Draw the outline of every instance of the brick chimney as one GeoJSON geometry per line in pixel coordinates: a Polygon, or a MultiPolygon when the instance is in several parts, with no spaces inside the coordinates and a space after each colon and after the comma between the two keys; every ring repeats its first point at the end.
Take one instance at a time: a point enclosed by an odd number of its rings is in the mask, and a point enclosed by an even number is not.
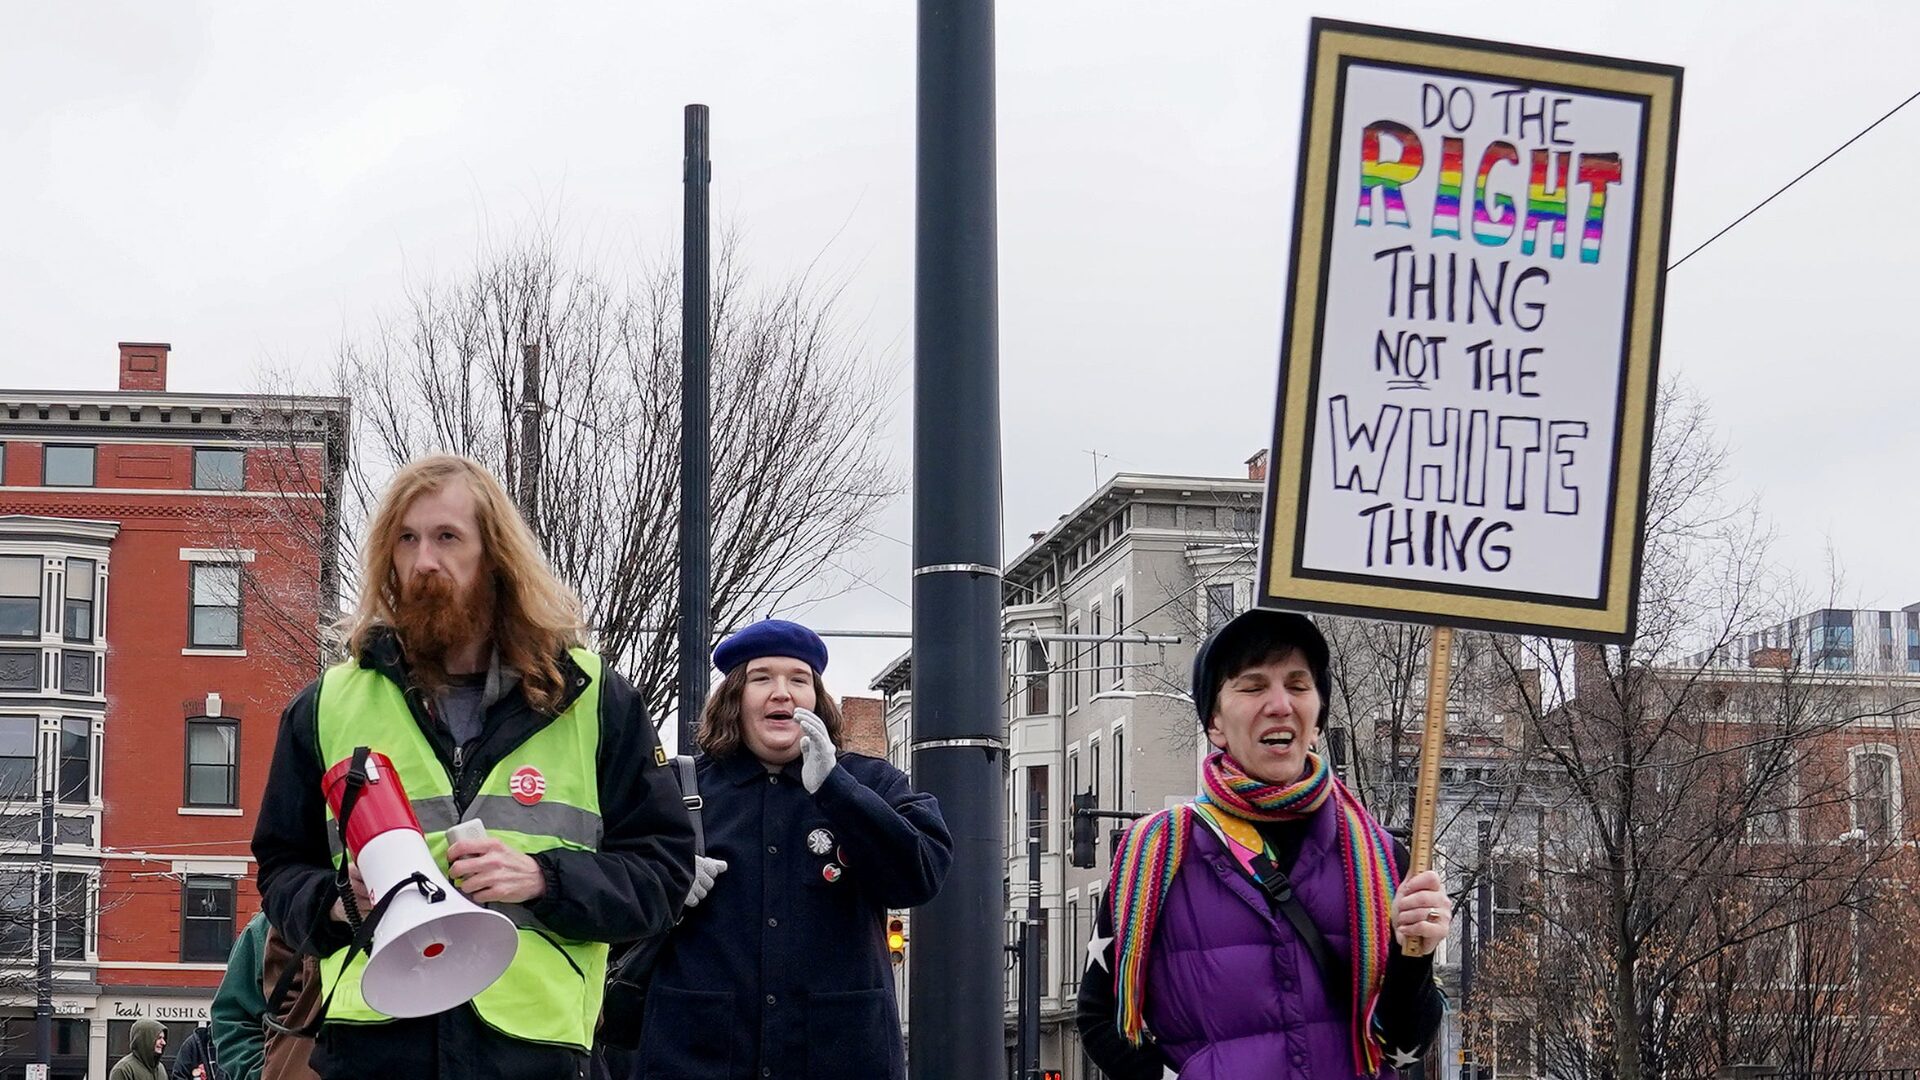
{"type": "Polygon", "coordinates": [[[1245,461],[1247,469],[1247,479],[1254,481],[1265,481],[1267,474],[1268,450],[1263,449],[1245,461]]]}
{"type": "Polygon", "coordinates": [[[1601,645],[1589,642],[1577,642],[1574,648],[1574,669],[1575,695],[1582,697],[1598,696],[1611,679],[1604,649],[1601,645]]]}
{"type": "Polygon", "coordinates": [[[119,389],[123,391],[143,391],[164,392],[167,387],[167,366],[170,344],[161,343],[119,342],[119,389]]]}

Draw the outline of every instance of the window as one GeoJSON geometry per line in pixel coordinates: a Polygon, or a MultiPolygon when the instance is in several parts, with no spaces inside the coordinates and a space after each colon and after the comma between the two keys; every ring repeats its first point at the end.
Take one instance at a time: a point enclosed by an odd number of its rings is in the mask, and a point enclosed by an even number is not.
{"type": "Polygon", "coordinates": [[[1033,820],[1041,825],[1040,838],[1042,852],[1051,850],[1051,834],[1048,805],[1049,768],[1045,766],[1033,766],[1028,768],[1029,799],[1028,804],[1029,808],[1038,808],[1033,820]]]}
{"type": "Polygon", "coordinates": [[[1082,793],[1078,748],[1069,750],[1067,757],[1068,779],[1068,792],[1069,796],[1077,795],[1082,793]]]}
{"type": "Polygon", "coordinates": [[[41,559],[37,556],[0,556],[0,637],[19,639],[38,639],[40,635],[41,584],[41,559]]]}
{"type": "Polygon", "coordinates": [[[1101,776],[1101,766],[1100,743],[1097,738],[1090,738],[1087,745],[1088,765],[1089,791],[1094,797],[1095,806],[1100,806],[1101,776]]]}
{"type": "MultiPolygon", "coordinates": [[[[35,916],[39,877],[30,869],[0,871],[0,956],[17,960],[30,959],[37,950],[35,916]]],[[[53,956],[58,960],[77,961],[85,959],[88,951],[87,921],[89,886],[88,875],[80,873],[57,873],[54,878],[53,956]]]]}
{"type": "Polygon", "coordinates": [[[244,489],[244,473],[245,451],[237,449],[195,449],[194,454],[193,488],[204,490],[221,490],[236,491],[244,489]]]}
{"type": "Polygon", "coordinates": [[[1749,903],[1750,909],[1763,914],[1758,918],[1754,936],[1746,943],[1741,983],[1751,986],[1792,986],[1799,978],[1801,953],[1797,937],[1797,917],[1802,907],[1791,884],[1774,879],[1758,878],[1751,881],[1748,886],[1752,891],[1749,903]]]}
{"type": "Polygon", "coordinates": [[[29,798],[38,793],[35,782],[38,718],[23,716],[0,717],[0,802],[29,798]]]}
{"type": "Polygon", "coordinates": [[[240,571],[236,564],[193,564],[191,568],[191,611],[190,646],[207,648],[239,648],[241,643],[240,610],[240,571]]]}
{"type": "Polygon", "coordinates": [[[59,873],[55,879],[53,932],[53,953],[56,960],[84,961],[88,952],[87,917],[89,883],[87,875],[76,873],[59,873]]]}
{"type": "Polygon", "coordinates": [[[1113,774],[1113,801],[1116,809],[1124,810],[1128,809],[1127,789],[1125,785],[1125,730],[1117,727],[1112,734],[1113,774]]]}
{"type": "MultiPolygon", "coordinates": [[[[1126,685],[1125,644],[1117,640],[1112,647],[1113,667],[1113,686],[1117,689],[1124,689],[1126,685]]],[[[1125,633],[1126,628],[1126,599],[1124,590],[1116,586],[1113,596],[1114,631],[1116,635],[1125,633]]]]}
{"type": "Polygon", "coordinates": [[[1091,634],[1097,637],[1090,650],[1091,660],[1092,693],[1097,696],[1103,690],[1103,671],[1102,662],[1104,654],[1104,645],[1098,639],[1104,636],[1103,620],[1101,606],[1095,602],[1090,609],[1091,634]]]}
{"type": "Polygon", "coordinates": [[[1234,613],[1235,588],[1232,583],[1208,584],[1206,588],[1207,606],[1206,618],[1209,631],[1216,629],[1230,619],[1234,613]]]}
{"type": "Polygon", "coordinates": [[[73,446],[49,445],[45,448],[43,467],[43,486],[82,487],[93,487],[95,482],[95,448],[91,446],[73,446]]]}
{"type": "Polygon", "coordinates": [[[1069,895],[1066,899],[1066,914],[1064,931],[1067,936],[1063,955],[1070,962],[1063,964],[1061,975],[1061,998],[1070,999],[1076,996],[1081,972],[1075,972],[1072,960],[1078,956],[1075,950],[1076,946],[1092,937],[1091,926],[1082,924],[1078,895],[1069,895]]]}
{"type": "Polygon", "coordinates": [[[237,724],[231,721],[199,718],[188,721],[187,728],[186,805],[190,807],[237,807],[236,763],[237,759],[237,724]]]}
{"type": "Polygon", "coordinates": [[[1530,1027],[1525,1021],[1499,1021],[1496,1026],[1497,1052],[1497,1063],[1494,1076],[1500,1080],[1507,1078],[1531,1078],[1535,1076],[1532,1034],[1530,1027]]]}
{"type": "Polygon", "coordinates": [[[1900,824],[1898,816],[1899,779],[1897,763],[1892,749],[1885,746],[1854,747],[1852,754],[1852,808],[1853,826],[1874,842],[1885,842],[1899,839],[1900,824]]]}
{"type": "Polygon", "coordinates": [[[1494,940],[1510,940],[1522,930],[1523,898],[1529,880],[1528,866],[1518,860],[1497,860],[1492,864],[1492,935],[1494,940]]]}
{"type": "MultiPolygon", "coordinates": [[[[1078,668],[1079,663],[1077,658],[1081,651],[1081,643],[1071,640],[1064,647],[1069,658],[1063,671],[1063,677],[1065,686],[1066,708],[1070,712],[1078,707],[1080,691],[1078,668]]],[[[1081,629],[1077,614],[1068,622],[1067,633],[1070,639],[1077,636],[1081,629]]]]}
{"type": "MultiPolygon", "coordinates": [[[[85,1020],[55,1017],[53,1023],[51,1054],[57,1059],[63,1057],[78,1057],[77,1067],[83,1070],[88,1052],[89,1022],[85,1020]]],[[[13,1053],[27,1053],[35,1044],[35,1018],[30,1015],[0,1018],[0,1046],[13,1053]]],[[[62,1063],[55,1060],[50,1075],[56,1078],[63,1077],[62,1063]]],[[[67,1074],[78,1076],[84,1072],[67,1074]]]]}
{"type": "Polygon", "coordinates": [[[91,801],[92,754],[91,723],[86,718],[69,718],[62,719],[61,726],[56,794],[60,802],[85,804],[91,801]]]}
{"type": "Polygon", "coordinates": [[[229,878],[192,876],[185,879],[182,906],[181,962],[224,963],[228,958],[234,938],[234,901],[235,881],[229,878]]]}
{"type": "Polygon", "coordinates": [[[1749,752],[1746,787],[1752,801],[1748,810],[1749,838],[1757,842],[1776,843],[1788,841],[1790,831],[1791,763],[1770,749],[1756,748],[1749,752]]]}
{"type": "Polygon", "coordinates": [[[1025,643],[1026,668],[1027,676],[1026,714],[1031,716],[1047,714],[1050,710],[1048,660],[1044,644],[1036,639],[1025,643]]]}
{"type": "Polygon", "coordinates": [[[31,958],[35,954],[34,927],[35,895],[35,876],[32,870],[15,870],[0,871],[0,956],[17,960],[31,958]]]}
{"type": "Polygon", "coordinates": [[[94,605],[95,589],[95,564],[93,560],[81,559],[67,559],[66,574],[64,616],[64,639],[69,642],[83,643],[93,641],[95,636],[94,605]]]}

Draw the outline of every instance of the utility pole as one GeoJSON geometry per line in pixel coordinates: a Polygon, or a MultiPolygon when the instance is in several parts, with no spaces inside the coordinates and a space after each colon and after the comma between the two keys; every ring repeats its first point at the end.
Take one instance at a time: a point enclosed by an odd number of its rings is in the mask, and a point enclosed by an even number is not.
{"type": "Polygon", "coordinates": [[[1019,1067],[1022,1071],[1028,1058],[1027,1027],[1025,1021],[1029,999],[1027,994],[1026,975],[1029,965],[1026,949],[1030,934],[1028,924],[1022,919],[1015,919],[1013,925],[1014,941],[1009,948],[1019,977],[1018,1003],[1018,1018],[1015,1034],[1015,1060],[1021,1063],[1019,1067]]]}
{"type": "Polygon", "coordinates": [[[1037,1080],[1039,1072],[1039,1016],[1042,997],[1042,975],[1039,949],[1043,940],[1041,919],[1042,905],[1041,854],[1044,823],[1040,790],[1030,788],[1028,804],[1028,898],[1022,959],[1021,1040],[1023,1051],[1020,1080],[1037,1080]]]}
{"type": "Polygon", "coordinates": [[[538,342],[523,343],[523,365],[521,399],[519,406],[520,430],[519,474],[517,480],[517,501],[521,515],[536,535],[544,539],[538,520],[538,486],[541,464],[539,425],[541,406],[541,352],[538,342]]]}
{"type": "Polygon", "coordinates": [[[35,1062],[42,1066],[50,1066],[53,1020],[53,935],[55,922],[54,899],[54,799],[53,776],[57,758],[49,760],[48,774],[43,781],[40,814],[40,853],[37,909],[36,913],[37,963],[35,1023],[35,1062]]]}
{"type": "Polygon", "coordinates": [[[688,104],[684,112],[681,416],[681,510],[679,528],[678,754],[691,754],[696,726],[706,698],[711,633],[709,503],[710,472],[709,339],[709,206],[708,107],[702,104],[688,104]]]}
{"type": "Polygon", "coordinates": [[[914,700],[912,774],[917,787],[937,796],[954,839],[954,859],[941,893],[915,915],[921,944],[911,989],[909,1066],[913,1080],[1005,1080],[1001,952],[1004,936],[1006,833],[1003,767],[1005,753],[1001,627],[1001,449],[997,339],[997,235],[995,185],[994,7],[992,0],[919,0],[917,34],[913,593],[914,700]]]}

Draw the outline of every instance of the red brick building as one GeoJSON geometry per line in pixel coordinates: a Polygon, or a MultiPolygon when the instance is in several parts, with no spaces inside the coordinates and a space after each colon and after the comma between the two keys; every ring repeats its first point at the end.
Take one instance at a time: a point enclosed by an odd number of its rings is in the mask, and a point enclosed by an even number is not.
{"type": "Polygon", "coordinates": [[[880,699],[848,696],[839,700],[843,723],[842,740],[845,749],[883,759],[888,758],[888,741],[883,703],[880,699]]]}
{"type": "Polygon", "coordinates": [[[235,932],[259,907],[248,846],[283,704],[318,671],[320,597],[335,594],[334,546],[348,407],[343,399],[168,392],[169,345],[121,343],[117,391],[0,391],[0,1075],[17,1075],[32,1055],[34,896],[39,801],[44,784],[55,791],[55,1077],[101,1077],[124,1048],[134,1018],[168,1021],[175,1046],[205,1015],[235,932]]]}

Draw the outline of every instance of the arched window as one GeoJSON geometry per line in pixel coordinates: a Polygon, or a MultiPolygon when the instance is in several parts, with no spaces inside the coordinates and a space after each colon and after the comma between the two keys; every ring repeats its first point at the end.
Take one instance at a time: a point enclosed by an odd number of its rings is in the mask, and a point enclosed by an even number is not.
{"type": "Polygon", "coordinates": [[[1903,838],[1903,825],[1901,819],[1901,781],[1898,757],[1893,747],[1883,744],[1866,744],[1851,748],[1849,773],[1851,818],[1853,827],[1868,839],[1878,842],[1890,842],[1903,838]]]}

